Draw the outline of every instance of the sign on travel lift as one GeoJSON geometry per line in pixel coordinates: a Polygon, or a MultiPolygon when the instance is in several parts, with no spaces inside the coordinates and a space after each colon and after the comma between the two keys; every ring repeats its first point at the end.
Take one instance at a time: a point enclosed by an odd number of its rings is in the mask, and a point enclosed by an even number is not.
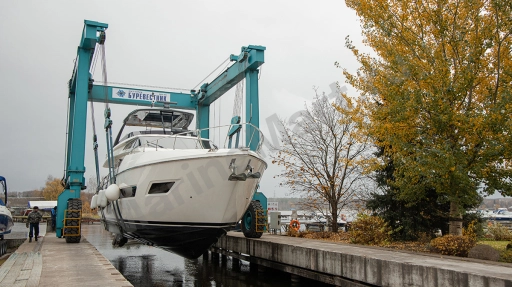
{"type": "Polygon", "coordinates": [[[166,93],[150,91],[137,90],[133,89],[112,88],[112,98],[127,99],[139,101],[160,102],[171,102],[171,93],[166,93]]]}

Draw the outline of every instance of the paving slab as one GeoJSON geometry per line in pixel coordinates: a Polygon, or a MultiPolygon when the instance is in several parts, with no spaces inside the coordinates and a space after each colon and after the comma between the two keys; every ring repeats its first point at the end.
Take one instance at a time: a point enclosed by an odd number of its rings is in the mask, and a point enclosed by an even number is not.
{"type": "Polygon", "coordinates": [[[100,286],[129,287],[133,285],[128,281],[114,267],[93,245],[89,243],[85,237],[82,237],[81,242],[77,244],[66,243],[65,239],[57,238],[54,233],[49,233],[45,236],[41,236],[37,241],[29,242],[26,240],[0,267],[0,287],[7,286],[33,287],[40,286],[44,287],[65,286],[100,286]]]}

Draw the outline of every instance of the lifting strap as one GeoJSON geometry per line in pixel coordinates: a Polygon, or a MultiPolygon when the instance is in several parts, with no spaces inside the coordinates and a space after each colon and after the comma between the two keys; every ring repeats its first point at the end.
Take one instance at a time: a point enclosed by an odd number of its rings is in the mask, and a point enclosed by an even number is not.
{"type": "Polygon", "coordinates": [[[112,124],[111,116],[111,112],[108,101],[108,91],[107,84],[108,86],[106,63],[106,58],[104,42],[103,40],[103,44],[99,45],[100,49],[102,64],[102,79],[105,84],[104,86],[105,102],[105,108],[104,112],[105,122],[104,127],[106,135],[107,149],[107,154],[109,174],[110,184],[116,183],[115,176],[115,164],[113,154],[112,124]]]}
{"type": "Polygon", "coordinates": [[[228,148],[232,148],[232,137],[236,134],[235,148],[239,148],[239,141],[241,129],[242,127],[241,122],[243,97],[244,83],[245,79],[244,79],[237,83],[236,87],[233,111],[230,128],[228,132],[228,136],[229,140],[228,144],[228,148]]]}
{"type": "MultiPolygon", "coordinates": [[[[95,161],[96,183],[96,189],[95,191],[97,194],[100,189],[100,174],[99,170],[98,149],[98,143],[97,139],[98,139],[96,131],[95,118],[94,106],[93,102],[90,98],[91,113],[91,117],[93,130],[93,146],[95,161]]],[[[97,60],[97,49],[93,56],[91,67],[90,74],[94,74],[95,69],[97,60]]],[[[89,89],[93,89],[92,88],[93,79],[89,79],[89,89]]],[[[103,30],[102,34],[104,40],[104,34],[105,32],[103,30]]]]}

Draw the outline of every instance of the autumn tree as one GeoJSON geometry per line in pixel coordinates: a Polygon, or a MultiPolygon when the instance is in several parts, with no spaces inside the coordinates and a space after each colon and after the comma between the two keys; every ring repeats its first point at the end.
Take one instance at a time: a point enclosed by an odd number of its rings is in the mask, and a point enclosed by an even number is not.
{"type": "Polygon", "coordinates": [[[384,153],[392,159],[395,167],[394,178],[388,183],[400,191],[400,198],[413,203],[426,197],[425,190],[432,188],[439,195],[446,197],[450,205],[450,234],[461,234],[461,217],[464,211],[461,207],[477,200],[480,194],[488,195],[498,192],[505,196],[512,195],[511,145],[512,71],[511,40],[512,26],[512,1],[452,0],[409,0],[399,1],[377,0],[346,0],[347,6],[355,10],[360,19],[365,45],[373,50],[372,54],[363,53],[347,38],[346,45],[353,53],[361,65],[356,74],[343,70],[348,82],[362,93],[362,105],[372,123],[368,131],[380,147],[385,147],[384,153]]]}
{"type": "Polygon", "coordinates": [[[82,201],[82,215],[87,214],[91,214],[92,212],[90,205],[91,200],[94,194],[93,193],[85,192],[81,192],[80,194],[80,198],[82,201]]]}
{"type": "Polygon", "coordinates": [[[85,190],[80,193],[80,198],[82,201],[82,214],[85,215],[85,214],[89,215],[93,212],[92,211],[90,207],[90,203],[93,196],[96,193],[98,184],[97,183],[96,177],[90,177],[88,180],[87,186],[86,190],[85,190]]]}
{"type": "Polygon", "coordinates": [[[46,182],[45,186],[41,190],[42,196],[46,199],[44,200],[55,201],[57,200],[59,195],[64,189],[62,185],[61,180],[53,177],[54,176],[49,175],[46,182]]]}
{"type": "Polygon", "coordinates": [[[278,176],[282,178],[282,185],[288,186],[291,192],[301,196],[303,205],[308,209],[324,213],[328,218],[332,219],[332,230],[336,233],[338,228],[337,221],[341,209],[353,200],[358,191],[363,188],[365,176],[363,172],[365,165],[369,165],[370,147],[367,136],[362,135],[357,127],[360,121],[358,108],[353,105],[351,100],[344,95],[338,96],[332,104],[325,95],[317,95],[314,102],[303,111],[301,119],[293,123],[294,127],[283,124],[284,128],[282,132],[282,145],[278,152],[273,156],[273,162],[283,167],[283,172],[278,176]]]}

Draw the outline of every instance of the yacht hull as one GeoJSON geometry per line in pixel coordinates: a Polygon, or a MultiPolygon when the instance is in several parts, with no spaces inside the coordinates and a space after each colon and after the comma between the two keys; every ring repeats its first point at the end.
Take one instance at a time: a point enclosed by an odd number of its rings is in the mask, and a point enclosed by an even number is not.
{"type": "Polygon", "coordinates": [[[13,220],[11,212],[4,206],[0,206],[0,235],[7,234],[11,233],[11,230],[13,226],[13,220]]]}
{"type": "Polygon", "coordinates": [[[490,218],[490,220],[500,222],[505,222],[512,221],[512,216],[498,216],[490,218]]]}
{"type": "Polygon", "coordinates": [[[126,156],[119,167],[116,177],[117,184],[122,190],[121,197],[100,210],[106,229],[117,234],[168,250],[187,258],[197,258],[238,222],[243,215],[251,201],[260,178],[254,175],[258,172],[260,177],[266,169],[266,164],[257,153],[246,150],[218,150],[214,151],[202,150],[158,150],[160,151],[136,153],[126,156]],[[233,179],[230,175],[243,174],[242,179],[233,179]],[[169,190],[156,187],[171,186],[169,190]],[[249,178],[244,179],[249,173],[249,178]]]}

